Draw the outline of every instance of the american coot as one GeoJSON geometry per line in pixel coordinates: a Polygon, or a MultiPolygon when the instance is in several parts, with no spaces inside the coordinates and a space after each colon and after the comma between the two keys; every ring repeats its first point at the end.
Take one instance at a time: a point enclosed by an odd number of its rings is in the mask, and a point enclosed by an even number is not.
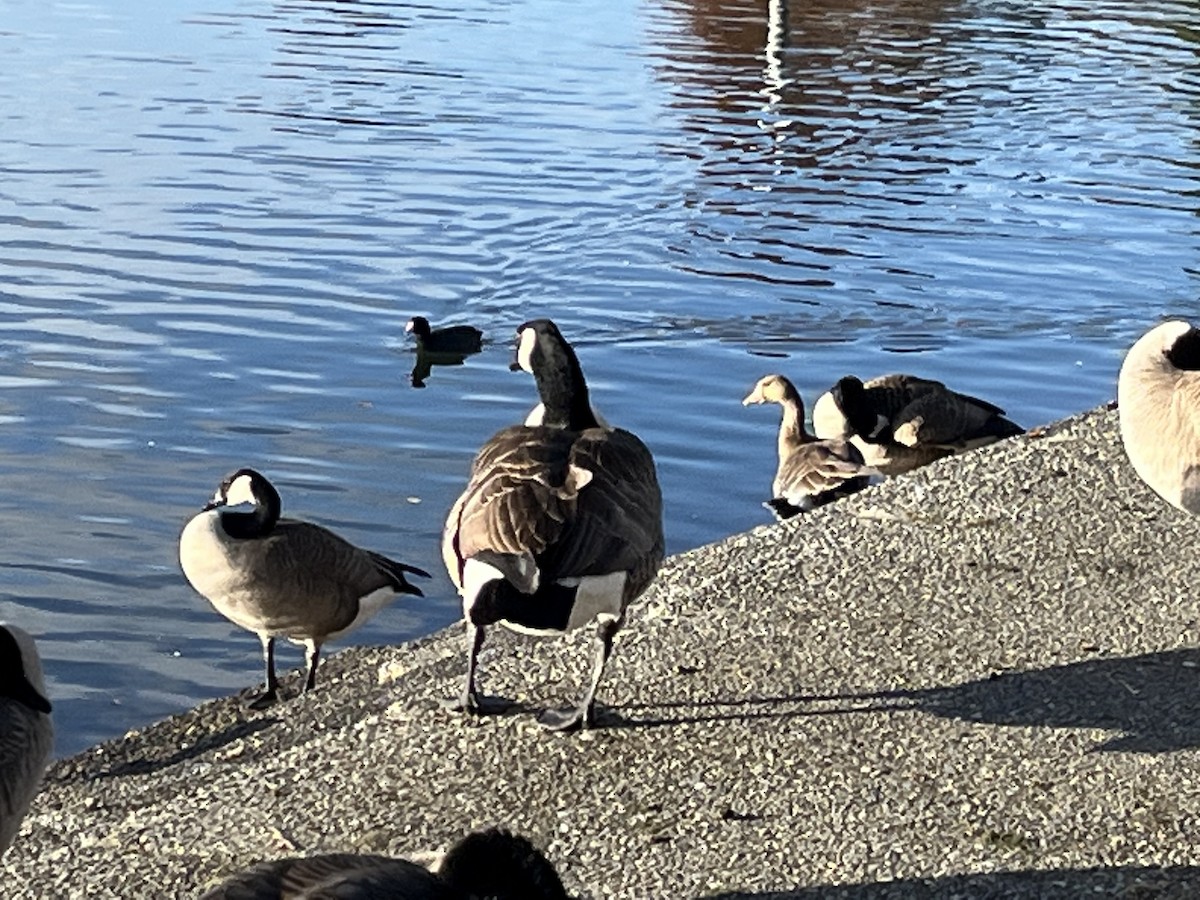
{"type": "Polygon", "coordinates": [[[630,431],[600,427],[590,406],[587,385],[574,351],[551,320],[541,319],[520,326],[517,359],[520,368],[534,375],[544,410],[540,426],[516,425],[497,432],[477,453],[467,487],[450,510],[441,547],[450,576],[463,598],[469,649],[466,683],[451,708],[483,712],[476,686],[476,662],[486,627],[496,623],[535,634],[559,633],[596,622],[596,651],[589,687],[576,708],[545,711],[539,719],[548,728],[559,730],[593,726],[595,693],[626,608],[652,581],[663,558],[662,501],[654,461],[647,447],[630,431]]]}
{"type": "Polygon", "coordinates": [[[793,384],[784,375],[770,374],[759,380],[742,405],[776,403],[782,407],[782,419],[777,439],[778,464],[773,484],[773,497],[764,504],[782,520],[868,487],[871,476],[879,474],[865,465],[862,455],[854,445],[842,438],[820,440],[808,433],[805,426],[803,401],[793,384]]]}
{"type": "Polygon", "coordinates": [[[432,329],[426,318],[417,316],[410,319],[406,326],[406,332],[412,333],[416,338],[418,349],[431,354],[470,354],[480,352],[482,345],[482,332],[473,326],[465,325],[455,325],[432,329]]]}
{"type": "Polygon", "coordinates": [[[1023,429],[1004,417],[1004,410],[983,400],[953,391],[940,382],[905,374],[891,374],[863,382],[855,376],[845,376],[815,402],[813,410],[814,430],[819,438],[848,438],[860,449],[867,464],[887,475],[900,474],[946,456],[1022,433],[1023,429]]]}
{"type": "Polygon", "coordinates": [[[250,705],[262,709],[278,699],[273,650],[276,637],[283,637],[306,646],[307,669],[306,692],[314,687],[321,646],[362,624],[400,593],[423,595],[419,589],[406,581],[405,573],[428,577],[428,572],[355,546],[319,525],[280,517],[281,503],[278,492],[261,473],[245,467],[224,478],[210,503],[184,527],[180,540],[180,563],[189,583],[229,620],[257,634],[262,642],[266,672],[266,690],[250,705]],[[229,507],[252,503],[253,510],[235,511],[229,507]]]}
{"type": "Polygon", "coordinates": [[[1176,507],[1191,513],[1200,513],[1200,333],[1186,321],[1172,320],[1156,326],[1136,341],[1125,357],[1118,377],[1118,401],[1120,432],[1126,452],[1137,474],[1161,497],[1176,507]]]}
{"type": "Polygon", "coordinates": [[[53,746],[52,706],[47,698],[39,655],[32,637],[15,625],[0,623],[0,856],[11,845],[34,797],[38,792],[53,746]]]}

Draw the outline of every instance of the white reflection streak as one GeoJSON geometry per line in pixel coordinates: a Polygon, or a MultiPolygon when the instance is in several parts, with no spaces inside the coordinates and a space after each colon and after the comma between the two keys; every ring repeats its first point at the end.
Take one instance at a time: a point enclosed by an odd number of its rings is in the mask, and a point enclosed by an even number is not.
{"type": "Polygon", "coordinates": [[[766,101],[761,109],[770,119],[760,118],[759,126],[770,133],[777,144],[784,139],[791,122],[774,118],[776,109],[783,99],[782,91],[788,82],[783,73],[783,51],[787,37],[787,0],[768,0],[768,27],[764,55],[763,88],[761,92],[766,101]]]}

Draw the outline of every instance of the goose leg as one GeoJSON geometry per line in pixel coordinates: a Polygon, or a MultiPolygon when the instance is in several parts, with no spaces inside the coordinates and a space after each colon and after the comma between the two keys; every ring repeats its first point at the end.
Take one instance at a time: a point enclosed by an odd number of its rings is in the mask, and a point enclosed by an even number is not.
{"type": "Polygon", "coordinates": [[[512,705],[497,698],[485,698],[478,693],[475,686],[478,656],[485,637],[484,626],[475,624],[467,619],[468,658],[466,678],[463,690],[459,697],[441,702],[444,708],[454,711],[463,711],[476,714],[486,714],[500,712],[512,705]]]}
{"type": "Polygon", "coordinates": [[[306,651],[307,673],[305,685],[303,690],[306,693],[314,689],[316,682],[316,673],[320,658],[321,645],[310,639],[305,642],[306,651]]]}
{"type": "Polygon", "coordinates": [[[264,692],[251,699],[248,705],[250,709],[261,710],[268,708],[278,700],[278,691],[274,660],[274,646],[275,640],[273,636],[259,634],[260,640],[262,644],[266,674],[266,686],[264,692]]]}
{"type": "Polygon", "coordinates": [[[605,619],[598,623],[596,635],[596,650],[590,684],[585,695],[576,707],[546,710],[538,717],[539,724],[551,731],[569,731],[578,728],[590,728],[595,726],[595,694],[604,669],[612,650],[613,640],[622,622],[617,619],[605,619]]]}

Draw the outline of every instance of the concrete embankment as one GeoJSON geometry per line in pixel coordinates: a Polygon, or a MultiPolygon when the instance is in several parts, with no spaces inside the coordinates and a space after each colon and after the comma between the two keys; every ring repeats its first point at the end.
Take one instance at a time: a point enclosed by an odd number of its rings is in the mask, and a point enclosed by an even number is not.
{"type": "Polygon", "coordinates": [[[531,837],[558,867],[569,890],[583,898],[802,897],[1200,897],[1200,560],[1196,522],[1161,503],[1133,475],[1117,441],[1115,412],[1099,410],[905,476],[782,526],[767,526],[673,558],[633,611],[601,689],[603,729],[580,735],[545,734],[532,720],[537,708],[574,697],[590,661],[586,636],[549,642],[498,634],[486,644],[481,673],[484,690],[520,701],[513,713],[482,720],[454,717],[436,704],[457,691],[465,666],[459,629],[395,648],[351,648],[329,658],[318,692],[256,715],[232,699],[217,701],[56,764],[16,844],[0,865],[4,898],[192,896],[253,860],[344,849],[405,855],[444,846],[472,827],[501,822],[531,837]]]}

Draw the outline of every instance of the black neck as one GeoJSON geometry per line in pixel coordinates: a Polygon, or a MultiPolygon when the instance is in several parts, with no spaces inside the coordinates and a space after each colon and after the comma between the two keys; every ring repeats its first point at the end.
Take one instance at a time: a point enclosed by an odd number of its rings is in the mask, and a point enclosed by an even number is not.
{"type": "Polygon", "coordinates": [[[545,412],[542,424],[546,426],[581,430],[592,427],[598,427],[598,423],[591,408],[588,388],[580,365],[573,349],[563,340],[535,369],[534,374],[538,390],[545,412]]]}
{"type": "Polygon", "coordinates": [[[239,539],[249,539],[261,537],[271,533],[279,519],[281,512],[281,501],[278,493],[270,483],[263,480],[255,482],[255,496],[256,502],[253,510],[246,511],[220,510],[219,519],[222,529],[231,537],[239,539]]]}

